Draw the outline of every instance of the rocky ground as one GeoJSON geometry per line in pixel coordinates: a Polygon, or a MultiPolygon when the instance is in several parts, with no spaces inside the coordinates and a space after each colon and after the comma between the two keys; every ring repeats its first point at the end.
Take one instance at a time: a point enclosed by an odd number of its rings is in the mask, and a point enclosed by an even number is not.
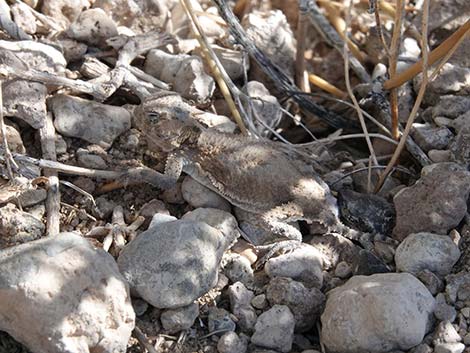
{"type": "MultiPolygon", "coordinates": [[[[178,93],[153,112],[155,120],[165,116],[196,120],[203,125],[236,134],[240,132],[210,70],[182,5],[179,1],[89,0],[0,1],[0,60],[4,123],[0,136],[5,137],[14,159],[10,159],[2,143],[0,159],[0,353],[218,352],[223,353],[268,352],[342,352],[470,353],[470,220],[467,208],[470,186],[470,44],[468,36],[429,84],[410,134],[417,147],[403,151],[397,170],[389,176],[377,194],[372,192],[396,145],[378,135],[382,131],[369,123],[373,146],[382,168],[367,168],[372,158],[363,139],[340,139],[348,131],[333,129],[299,108],[229,34],[212,1],[192,2],[193,10],[228,76],[252,103],[243,105],[257,118],[246,122],[251,135],[296,143],[295,150],[313,164],[338,200],[338,209],[342,222],[362,234],[353,241],[318,224],[303,222],[294,225],[303,234],[303,244],[258,266],[262,254],[257,250],[272,234],[264,232],[251,244],[245,239],[247,214],[185,174],[174,187],[164,190],[135,180],[124,172],[144,166],[163,172],[166,158],[164,140],[147,141],[136,126],[136,113],[147,99],[166,89],[178,93]],[[425,158],[415,158],[417,149],[425,158]],[[46,164],[44,159],[62,163],[46,164]]],[[[292,79],[295,75],[299,8],[296,1],[237,1],[235,10],[250,38],[292,79]]],[[[347,100],[342,57],[308,24],[305,34],[305,67],[337,87],[341,98],[347,100]]],[[[351,20],[352,39],[366,58],[364,68],[378,83],[383,83],[384,50],[374,45],[374,16],[368,13],[364,2],[355,2],[351,20]]],[[[433,50],[469,19],[470,4],[467,0],[430,0],[429,45],[433,50]]],[[[419,35],[422,1],[410,2],[406,18],[398,65],[401,70],[420,59],[419,35]]],[[[405,125],[423,81],[420,73],[398,89],[400,122],[405,125]]],[[[351,70],[351,83],[363,109],[381,121],[377,108],[367,100],[374,87],[351,70]]],[[[355,121],[356,111],[328,98],[334,95],[311,85],[317,103],[355,121]]],[[[394,18],[383,16],[383,34],[389,41],[394,18]]],[[[345,13],[344,2],[327,2],[322,11],[332,6],[345,13]]]]}

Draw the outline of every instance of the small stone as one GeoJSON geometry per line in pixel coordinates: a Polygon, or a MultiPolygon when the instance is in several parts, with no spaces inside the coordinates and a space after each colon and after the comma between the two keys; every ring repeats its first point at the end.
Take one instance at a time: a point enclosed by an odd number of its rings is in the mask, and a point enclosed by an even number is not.
{"type": "Polygon", "coordinates": [[[182,330],[189,329],[194,323],[199,314],[199,307],[197,303],[190,304],[190,305],[174,309],[170,309],[163,311],[160,318],[163,328],[170,334],[178,332],[182,330]]]}
{"type": "Polygon", "coordinates": [[[15,80],[9,80],[4,83],[2,89],[4,109],[4,114],[7,116],[13,116],[22,120],[28,124],[33,128],[38,129],[44,126],[45,121],[47,89],[45,85],[36,82],[26,81],[14,79],[15,80]]]}
{"type": "Polygon", "coordinates": [[[143,205],[139,211],[139,216],[141,216],[145,218],[145,222],[142,226],[143,228],[148,227],[153,216],[158,213],[169,215],[169,212],[163,202],[157,199],[153,199],[143,205]]]}
{"type": "Polygon", "coordinates": [[[466,113],[470,110],[470,97],[464,96],[445,95],[440,97],[439,103],[434,106],[432,113],[433,117],[440,116],[447,117],[451,119],[455,119],[461,116],[466,113]]]}
{"type": "Polygon", "coordinates": [[[470,333],[466,334],[463,338],[463,342],[466,346],[470,346],[470,333]]]}
{"type": "Polygon", "coordinates": [[[429,158],[435,163],[443,163],[451,161],[451,151],[447,150],[430,150],[428,153],[429,158]]]}
{"type": "Polygon", "coordinates": [[[303,282],[309,287],[314,287],[321,288],[323,281],[323,263],[321,253],[314,247],[303,243],[302,246],[289,253],[285,254],[269,259],[265,266],[265,271],[271,278],[276,277],[288,277],[298,281],[303,282]]]}
{"type": "Polygon", "coordinates": [[[256,345],[276,350],[282,352],[289,352],[292,346],[294,335],[295,320],[293,315],[288,307],[284,305],[274,305],[273,307],[259,316],[255,326],[255,331],[251,338],[251,342],[256,345]]]}
{"type": "MultiPolygon", "coordinates": [[[[6,133],[6,137],[10,151],[14,153],[26,154],[26,151],[19,131],[12,126],[10,125],[5,124],[6,133]]],[[[3,142],[3,136],[1,130],[0,132],[0,136],[1,137],[3,142]]]]}
{"type": "Polygon", "coordinates": [[[466,166],[468,167],[470,164],[470,149],[469,145],[470,139],[470,127],[464,127],[458,132],[457,136],[454,140],[450,147],[450,151],[449,152],[451,156],[451,160],[466,166]]]}
{"type": "Polygon", "coordinates": [[[229,285],[228,293],[230,300],[231,310],[234,315],[239,319],[238,324],[240,328],[244,331],[250,331],[254,328],[256,321],[257,317],[256,313],[254,309],[251,305],[251,301],[254,296],[253,292],[248,290],[241,282],[237,282],[230,286],[229,285]]]}
{"type": "Polygon", "coordinates": [[[338,204],[340,211],[341,218],[346,225],[367,233],[387,235],[390,234],[393,228],[395,217],[395,211],[392,205],[384,198],[380,196],[372,194],[359,193],[352,190],[345,189],[339,192],[338,200],[338,204]]]}
{"type": "Polygon", "coordinates": [[[238,239],[238,240],[230,250],[246,258],[251,263],[249,264],[254,264],[257,260],[258,259],[258,255],[254,246],[243,239],[238,239]]]}
{"type": "Polygon", "coordinates": [[[125,109],[120,107],[108,105],[75,97],[63,95],[55,95],[50,101],[52,110],[55,117],[54,125],[59,132],[66,136],[81,138],[91,143],[95,143],[105,147],[109,147],[117,136],[130,128],[130,113],[125,109]]]}
{"type": "Polygon", "coordinates": [[[255,81],[249,81],[242,89],[249,97],[253,98],[251,101],[251,108],[246,103],[244,106],[247,112],[253,110],[252,114],[255,116],[254,125],[260,134],[262,136],[266,137],[271,136],[273,130],[275,130],[279,123],[283,115],[282,108],[278,102],[277,98],[271,95],[269,91],[262,83],[255,81]],[[270,128],[269,130],[266,126],[270,128]]]}
{"type": "Polygon", "coordinates": [[[435,346],[441,343],[453,343],[460,342],[462,339],[450,321],[441,321],[438,325],[434,333],[433,342],[435,346]]]}
{"type": "Polygon", "coordinates": [[[441,343],[443,344],[439,344],[434,347],[434,352],[437,353],[461,353],[465,350],[465,345],[461,343],[441,343]]]}
{"type": "Polygon", "coordinates": [[[225,211],[230,212],[231,208],[230,203],[218,194],[199,183],[192,178],[188,176],[186,176],[183,181],[181,188],[182,195],[185,201],[189,203],[192,207],[197,208],[212,208],[219,209],[225,211]]]}
{"type": "Polygon", "coordinates": [[[422,149],[427,152],[433,149],[437,150],[441,150],[446,148],[453,136],[452,132],[446,127],[433,127],[429,124],[422,124],[414,123],[411,135],[422,149]]]}
{"type": "Polygon", "coordinates": [[[254,273],[250,262],[247,258],[235,253],[225,254],[223,261],[223,267],[224,273],[233,283],[237,282],[241,282],[245,285],[250,285],[254,280],[254,273]]]}
{"type": "Polygon", "coordinates": [[[22,207],[30,207],[35,205],[41,203],[46,200],[47,196],[47,191],[44,189],[37,188],[39,189],[29,189],[24,192],[22,192],[18,199],[22,207]]]}
{"type": "Polygon", "coordinates": [[[145,72],[163,81],[172,85],[172,89],[180,94],[185,98],[193,100],[200,104],[207,102],[211,97],[215,88],[215,81],[204,70],[204,66],[201,58],[197,56],[193,56],[182,54],[176,55],[167,53],[158,49],[153,49],[147,55],[144,67],[145,72]]]}
{"type": "Polygon", "coordinates": [[[386,273],[391,271],[390,269],[383,261],[370,251],[361,248],[358,255],[353,259],[352,269],[353,275],[369,275],[377,273],[386,273]]]}
{"type": "Polygon", "coordinates": [[[423,270],[428,270],[444,276],[450,273],[454,265],[458,260],[460,256],[460,252],[458,247],[449,236],[423,232],[419,233],[411,234],[403,240],[396,250],[395,259],[397,270],[404,272],[409,272],[415,274],[423,270]]]}
{"type": "Polygon", "coordinates": [[[44,2],[43,0],[41,9],[44,14],[58,20],[65,25],[68,25],[68,23],[74,21],[80,14],[83,10],[89,8],[90,4],[89,0],[49,0],[44,2]]]}
{"type": "Polygon", "coordinates": [[[348,353],[368,351],[381,352],[387,352],[398,349],[407,350],[423,341],[425,333],[431,328],[431,320],[435,304],[435,300],[423,284],[409,273],[387,273],[368,276],[354,276],[343,285],[329,292],[325,309],[321,317],[322,327],[321,338],[327,349],[336,352],[348,353]]]}
{"type": "MultiPolygon", "coordinates": [[[[224,249],[223,245],[223,236],[221,232],[205,223],[186,220],[168,221],[156,223],[125,246],[121,252],[117,261],[122,274],[128,280],[129,284],[136,293],[152,305],[158,308],[176,308],[188,305],[212,288],[217,282],[217,272],[224,249]]],[[[160,216],[166,215],[156,214],[160,216]]]]}
{"type": "Polygon", "coordinates": [[[96,8],[83,11],[75,21],[71,25],[68,30],[68,34],[70,37],[79,41],[83,41],[92,45],[104,45],[106,39],[113,37],[118,35],[117,27],[113,20],[101,9],[96,8]]]}
{"type": "Polygon", "coordinates": [[[8,204],[0,208],[0,249],[38,239],[43,235],[45,228],[44,224],[39,220],[30,214],[20,210],[12,203],[8,203],[8,204]]]}
{"type": "Polygon", "coordinates": [[[343,261],[339,263],[338,264],[335,269],[335,276],[336,276],[342,279],[348,278],[352,273],[351,267],[347,262],[343,261]]]}
{"type": "Polygon", "coordinates": [[[79,165],[88,168],[95,169],[99,169],[103,170],[107,169],[107,164],[103,158],[101,156],[87,153],[81,153],[77,155],[77,161],[79,165]]]}
{"type": "Polygon", "coordinates": [[[388,242],[377,240],[379,241],[374,241],[374,251],[378,256],[379,258],[385,262],[385,263],[390,264],[394,259],[396,248],[397,247],[388,242]]]}
{"type": "Polygon", "coordinates": [[[427,232],[438,234],[446,234],[451,229],[457,227],[465,215],[467,208],[466,204],[470,190],[470,173],[455,163],[441,163],[435,164],[423,169],[424,174],[413,186],[405,188],[398,192],[394,198],[394,202],[397,215],[396,223],[393,233],[394,238],[402,240],[412,233],[427,232]]]}
{"type": "Polygon", "coordinates": [[[251,305],[255,308],[261,310],[265,309],[268,305],[267,299],[265,294],[261,294],[256,296],[251,300],[251,305]]]}
{"type": "Polygon", "coordinates": [[[294,316],[296,332],[304,332],[309,330],[313,327],[320,315],[323,309],[325,301],[325,296],[318,288],[306,288],[301,282],[297,282],[289,278],[275,277],[269,283],[266,289],[266,297],[271,305],[279,304],[288,306],[294,316]]]}
{"type": "Polygon", "coordinates": [[[444,284],[443,282],[437,275],[430,271],[425,269],[426,270],[419,271],[417,274],[418,279],[425,284],[425,285],[431,293],[434,296],[441,292],[444,288],[444,284]]]}
{"type": "Polygon", "coordinates": [[[141,316],[148,310],[149,306],[147,302],[138,298],[132,298],[132,305],[136,316],[141,316]]]}
{"type": "Polygon", "coordinates": [[[236,325],[234,321],[232,320],[231,315],[227,310],[220,308],[214,307],[210,307],[209,309],[208,322],[208,326],[209,332],[220,331],[235,331],[236,325]]]}
{"type": "Polygon", "coordinates": [[[454,321],[457,315],[457,313],[456,309],[452,306],[448,304],[443,293],[439,293],[436,297],[436,305],[434,313],[434,315],[438,320],[452,322],[454,321]]]}
{"type": "Polygon", "coordinates": [[[460,310],[460,311],[463,316],[468,319],[469,317],[470,319],[470,307],[465,307],[460,310]]]}
{"type": "Polygon", "coordinates": [[[433,352],[432,348],[428,345],[424,343],[422,343],[415,347],[410,350],[410,353],[431,353],[433,352]]]}
{"type": "Polygon", "coordinates": [[[235,332],[225,332],[219,340],[217,344],[217,349],[219,353],[245,353],[247,349],[247,342],[239,337],[235,332]]]}

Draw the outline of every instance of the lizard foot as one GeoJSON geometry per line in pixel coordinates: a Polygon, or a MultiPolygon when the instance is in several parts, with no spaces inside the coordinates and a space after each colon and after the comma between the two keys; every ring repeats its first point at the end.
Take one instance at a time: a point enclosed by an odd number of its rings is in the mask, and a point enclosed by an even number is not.
{"type": "Polygon", "coordinates": [[[258,246],[257,245],[256,250],[265,251],[267,250],[267,253],[260,258],[257,262],[255,266],[255,270],[260,270],[265,264],[269,259],[280,253],[284,254],[289,253],[295,250],[301,246],[302,242],[295,240],[283,240],[273,244],[258,246]]]}

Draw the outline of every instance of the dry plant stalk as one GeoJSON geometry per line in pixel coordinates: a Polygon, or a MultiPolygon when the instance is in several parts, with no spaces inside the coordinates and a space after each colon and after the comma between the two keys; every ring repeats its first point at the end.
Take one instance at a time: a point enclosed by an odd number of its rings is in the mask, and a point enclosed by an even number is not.
{"type": "MultiPolygon", "coordinates": [[[[401,41],[401,32],[405,6],[405,0],[396,0],[396,9],[394,23],[394,27],[392,36],[391,45],[389,52],[389,74],[392,79],[396,74],[399,50],[401,41]]],[[[392,122],[392,128],[391,126],[392,137],[398,140],[399,138],[398,119],[398,93],[397,89],[393,89],[390,93],[390,102],[392,122]]]]}
{"type": "Polygon", "coordinates": [[[429,0],[425,0],[423,5],[422,28],[422,40],[421,49],[423,54],[422,57],[423,67],[422,71],[423,77],[421,85],[415,102],[411,111],[404,130],[398,145],[395,150],[392,157],[380,177],[375,189],[375,193],[379,191],[385,181],[385,180],[397,162],[405,145],[406,141],[411,129],[419,108],[424,97],[428,82],[428,30],[429,8],[429,0]]]}
{"type": "MultiPolygon", "coordinates": [[[[361,127],[363,131],[365,138],[370,154],[372,162],[375,166],[378,165],[377,159],[365,122],[361,109],[352,89],[349,76],[349,63],[348,48],[347,41],[344,42],[343,50],[345,81],[348,93],[352,101],[357,112],[361,127]]],[[[346,16],[346,20],[343,34],[344,38],[348,38],[348,32],[353,4],[353,0],[349,0],[349,5],[347,9],[346,16]]]]}
{"type": "Polygon", "coordinates": [[[348,95],[347,94],[347,93],[341,90],[321,77],[310,73],[308,77],[310,83],[335,96],[339,98],[343,98],[348,95]]]}
{"type": "MultiPolygon", "coordinates": [[[[429,54],[428,66],[432,65],[447,54],[455,45],[459,41],[461,42],[470,31],[470,20],[465,23],[429,54]]],[[[423,58],[407,69],[384,82],[383,87],[384,89],[389,90],[398,87],[418,74],[423,71],[423,58]]]]}
{"type": "Polygon", "coordinates": [[[300,0],[299,3],[299,13],[297,27],[297,39],[296,62],[296,68],[295,66],[296,74],[296,83],[301,90],[308,93],[311,92],[309,82],[308,73],[306,69],[305,60],[305,41],[307,27],[306,6],[306,0],[300,0]]]}
{"type": "Polygon", "coordinates": [[[205,39],[204,32],[192,7],[190,1],[186,0],[180,0],[183,7],[193,27],[197,39],[202,50],[202,54],[205,60],[208,64],[214,76],[225,99],[234,118],[242,133],[243,134],[248,134],[239,111],[236,106],[225,79],[223,78],[222,70],[218,65],[219,62],[214,53],[210,51],[209,44],[205,39]]]}

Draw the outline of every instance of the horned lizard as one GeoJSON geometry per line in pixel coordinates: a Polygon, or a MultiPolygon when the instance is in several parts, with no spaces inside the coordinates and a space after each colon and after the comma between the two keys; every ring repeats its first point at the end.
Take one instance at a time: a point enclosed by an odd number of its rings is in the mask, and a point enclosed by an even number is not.
{"type": "Polygon", "coordinates": [[[273,141],[220,132],[213,128],[209,129],[204,128],[194,120],[188,119],[184,121],[172,118],[169,114],[154,114],[151,102],[146,102],[135,110],[135,123],[149,141],[164,147],[169,152],[164,175],[171,177],[175,183],[183,171],[203,185],[214,191],[229,201],[232,205],[257,216],[258,223],[274,235],[273,239],[288,239],[299,243],[303,240],[300,231],[288,222],[301,220],[319,222],[333,231],[352,234],[339,220],[337,201],[330,191],[329,187],[314,171],[310,166],[289,156],[273,141]]]}

